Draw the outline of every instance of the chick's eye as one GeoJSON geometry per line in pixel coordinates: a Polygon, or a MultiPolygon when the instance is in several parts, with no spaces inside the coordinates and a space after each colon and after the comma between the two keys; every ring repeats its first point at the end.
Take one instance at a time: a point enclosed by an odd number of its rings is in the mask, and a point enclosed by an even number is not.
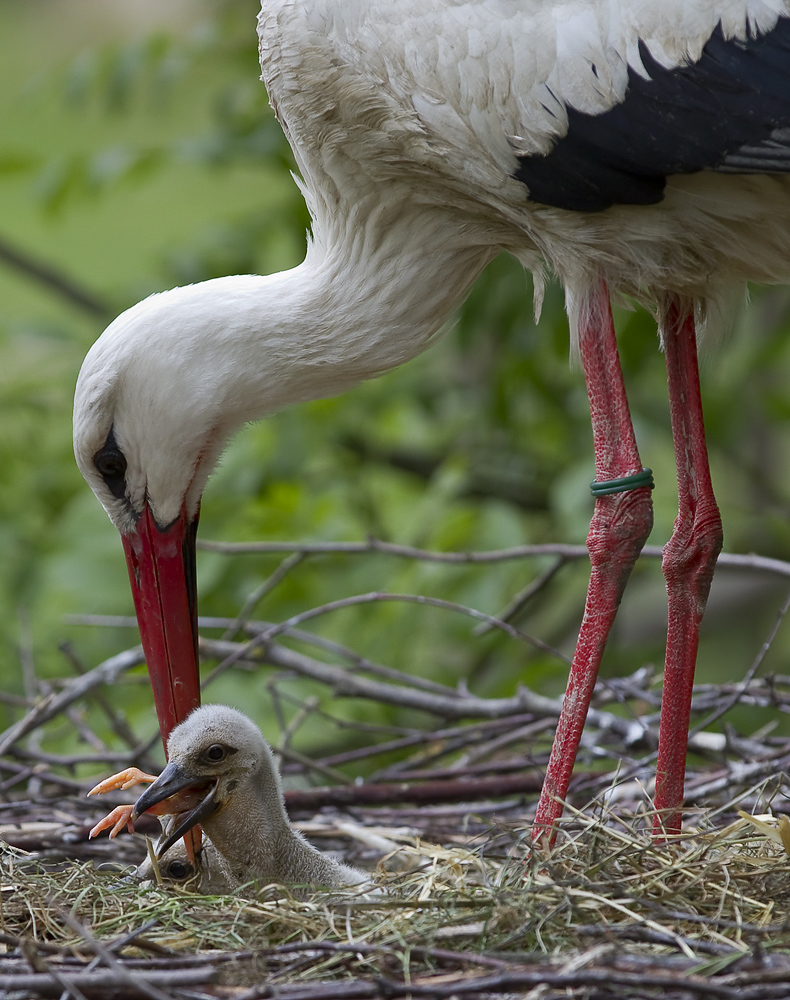
{"type": "Polygon", "coordinates": [[[192,866],[185,862],[178,860],[173,860],[168,867],[168,873],[171,878],[178,880],[184,879],[192,873],[192,866]]]}
{"type": "Polygon", "coordinates": [[[226,748],[218,743],[208,748],[205,753],[206,758],[214,762],[222,760],[226,755],[226,748]]]}

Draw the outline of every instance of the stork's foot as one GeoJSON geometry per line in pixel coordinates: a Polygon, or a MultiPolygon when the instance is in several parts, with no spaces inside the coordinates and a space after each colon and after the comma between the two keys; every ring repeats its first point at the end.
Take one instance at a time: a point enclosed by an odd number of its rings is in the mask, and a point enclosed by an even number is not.
{"type": "Polygon", "coordinates": [[[89,833],[89,838],[91,839],[110,827],[109,839],[113,839],[126,827],[129,833],[134,833],[134,827],[131,817],[134,808],[134,804],[125,804],[116,807],[93,827],[89,833]]]}
{"type": "Polygon", "coordinates": [[[136,767],[130,767],[108,777],[97,784],[86,794],[89,796],[103,794],[116,790],[124,790],[135,785],[144,783],[149,784],[156,780],[156,776],[148,774],[136,767]]]}

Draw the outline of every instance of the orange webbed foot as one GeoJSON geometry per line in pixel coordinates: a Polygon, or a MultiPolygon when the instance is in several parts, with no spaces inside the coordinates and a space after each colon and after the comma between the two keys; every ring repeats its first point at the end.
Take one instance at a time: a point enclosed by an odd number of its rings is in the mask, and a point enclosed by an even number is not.
{"type": "Polygon", "coordinates": [[[157,777],[149,774],[136,767],[129,767],[101,781],[92,788],[86,795],[90,796],[105,793],[116,790],[124,790],[135,785],[145,783],[153,783],[157,777]]]}
{"type": "Polygon", "coordinates": [[[89,833],[89,838],[93,838],[106,829],[112,827],[109,834],[109,839],[114,839],[122,830],[125,825],[130,833],[134,833],[134,826],[131,820],[131,815],[134,807],[133,804],[118,805],[94,826],[89,833]]]}

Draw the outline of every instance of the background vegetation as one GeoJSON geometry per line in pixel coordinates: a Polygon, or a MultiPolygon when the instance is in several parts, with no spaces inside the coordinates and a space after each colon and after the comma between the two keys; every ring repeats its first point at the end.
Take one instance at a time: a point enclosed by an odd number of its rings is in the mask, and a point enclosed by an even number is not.
{"type": "MultiPolygon", "coordinates": [[[[119,539],[74,466],[70,441],[70,401],[82,356],[112,315],[152,291],[221,274],[281,269],[300,261],[308,217],[288,172],[292,160],[258,80],[254,0],[143,2],[139,0],[0,0],[0,642],[6,725],[18,715],[13,696],[33,699],[75,668],[58,647],[66,640],[86,667],[137,641],[134,631],[69,624],[68,615],[133,613],[119,539]]],[[[204,498],[201,534],[205,539],[359,540],[368,536],[441,550],[481,549],[550,541],[583,542],[591,509],[592,448],[582,375],[570,367],[561,292],[553,287],[538,328],[531,318],[529,279],[504,256],[488,269],[446,335],[416,362],[339,398],[300,406],[244,431],[233,441],[204,498]]],[[[725,350],[709,352],[703,375],[713,473],[724,518],[727,550],[790,558],[790,349],[787,290],[755,291],[751,309],[736,317],[725,350]]],[[[561,663],[495,634],[474,638],[469,620],[435,609],[390,604],[351,609],[324,616],[310,627],[378,661],[447,683],[465,680],[481,695],[506,695],[525,682],[547,693],[560,693],[566,679],[561,663]]],[[[256,609],[255,616],[274,622],[337,597],[374,590],[432,594],[497,614],[544,567],[537,561],[454,569],[381,557],[332,557],[305,561],[256,609]]],[[[657,473],[655,545],[667,540],[675,513],[674,471],[663,368],[652,321],[643,311],[621,311],[617,321],[642,457],[657,473]]],[[[752,660],[785,594],[781,581],[723,571],[716,580],[701,652],[701,677],[739,678],[752,660]]],[[[604,671],[626,673],[662,659],[665,605],[658,563],[645,561],[634,576],[604,671]]],[[[283,558],[202,554],[199,563],[201,614],[231,617],[283,558]]],[[[585,566],[568,566],[527,608],[518,626],[570,652],[584,601],[585,566]]],[[[244,707],[267,725],[271,710],[264,684],[237,674],[212,696],[244,707]]],[[[129,716],[146,718],[151,698],[140,672],[114,696],[129,716]]],[[[764,669],[782,672],[790,638],[780,635],[764,669]]],[[[319,726],[304,730],[303,750],[326,739],[319,726]]],[[[374,708],[353,702],[336,709],[369,718],[374,708]]],[[[293,683],[299,698],[314,690],[304,682],[293,683]]]]}

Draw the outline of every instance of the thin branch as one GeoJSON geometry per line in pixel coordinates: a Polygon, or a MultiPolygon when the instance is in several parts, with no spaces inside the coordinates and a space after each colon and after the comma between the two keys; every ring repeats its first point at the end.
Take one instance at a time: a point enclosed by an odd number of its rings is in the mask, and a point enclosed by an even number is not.
{"type": "MultiPolygon", "coordinates": [[[[495,718],[532,710],[542,715],[558,716],[562,700],[548,698],[522,688],[513,698],[485,699],[461,693],[455,689],[447,688],[447,695],[441,695],[412,688],[381,683],[357,676],[338,666],[328,665],[282,646],[271,643],[262,648],[201,638],[200,643],[201,653],[209,657],[224,658],[223,663],[245,661],[255,664],[267,663],[311,678],[329,686],[337,696],[365,698],[428,712],[445,718],[456,719],[474,717],[495,718]]],[[[205,683],[208,684],[215,677],[216,670],[205,683]]]]}
{"type": "Polygon", "coordinates": [[[25,251],[13,246],[0,236],[0,260],[39,284],[43,285],[70,303],[105,321],[112,317],[114,310],[109,304],[52,265],[37,259],[25,251]]]}
{"type": "Polygon", "coordinates": [[[459,565],[493,563],[530,557],[551,556],[569,559],[590,558],[586,546],[559,544],[517,546],[503,549],[466,552],[443,552],[386,542],[373,538],[363,542],[223,542],[202,539],[198,541],[198,547],[204,550],[231,554],[271,554],[287,552],[299,552],[305,555],[361,555],[380,553],[396,557],[459,565]]]}
{"type": "MultiPolygon", "coordinates": [[[[351,649],[335,641],[298,628],[289,628],[283,634],[339,656],[353,664],[359,671],[401,682],[408,682],[423,689],[443,693],[447,692],[446,686],[422,677],[412,676],[396,669],[374,662],[351,649]]],[[[102,615],[83,615],[73,614],[64,616],[64,622],[71,625],[127,628],[137,629],[137,619],[132,616],[102,615]]],[[[202,629],[217,629],[230,630],[237,622],[238,618],[199,616],[198,627],[202,629]]],[[[245,632],[254,637],[273,627],[274,623],[262,621],[249,621],[241,625],[245,632]]],[[[221,639],[228,639],[228,635],[224,634],[221,639]]],[[[23,699],[22,704],[27,706],[23,699]]]]}
{"type": "MultiPolygon", "coordinates": [[[[530,582],[512,598],[508,604],[497,616],[501,621],[512,622],[514,618],[518,616],[535,595],[545,588],[568,560],[561,557],[555,560],[551,565],[530,582]]],[[[485,634],[493,627],[486,623],[474,627],[473,634],[477,636],[485,634]]]]}
{"type": "Polygon", "coordinates": [[[760,668],[775,639],[781,625],[790,607],[790,592],[779,611],[769,634],[742,681],[738,684],[730,697],[726,700],[712,713],[698,724],[693,730],[694,735],[706,728],[725,714],[737,704],[750,685],[755,675],[760,668]]]}
{"type": "MultiPolygon", "coordinates": [[[[146,770],[151,770],[156,766],[150,758],[143,759],[139,756],[145,753],[145,747],[140,742],[131,729],[125,717],[114,708],[101,691],[97,690],[92,694],[93,699],[103,712],[107,719],[113,731],[135,754],[135,759],[140,759],[142,768],[146,770]]],[[[86,668],[70,643],[63,641],[59,646],[60,650],[71,665],[76,673],[83,676],[88,672],[86,668]]]]}
{"type": "MultiPolygon", "coordinates": [[[[252,649],[248,646],[201,638],[200,643],[201,653],[207,657],[224,658],[223,663],[245,661],[257,665],[267,663],[316,680],[329,686],[338,697],[365,698],[430,713],[446,719],[480,718],[495,719],[532,711],[536,716],[556,718],[559,714],[562,699],[552,699],[538,694],[525,687],[520,687],[517,694],[510,698],[486,699],[448,687],[446,696],[407,687],[380,683],[355,675],[340,667],[328,665],[280,645],[270,644],[262,649],[252,649]]],[[[591,707],[586,718],[589,724],[624,738],[629,745],[646,738],[652,743],[657,739],[657,733],[647,726],[644,719],[633,721],[591,707]]],[[[689,748],[705,754],[711,753],[711,743],[706,733],[689,739],[689,748]]]]}
{"type": "MultiPolygon", "coordinates": [[[[384,996],[392,1000],[410,997],[424,997],[439,1000],[468,996],[477,999],[495,994],[524,996],[527,987],[552,987],[569,995],[571,990],[584,990],[588,996],[595,987],[604,988],[608,997],[613,987],[619,986],[629,990],[628,996],[641,996],[643,990],[679,997],[698,997],[723,1000],[753,1000],[770,994],[757,993],[744,985],[732,986],[717,982],[711,977],[693,974],[686,970],[677,974],[644,970],[635,973],[604,967],[593,967],[565,972],[561,969],[534,966],[520,969],[508,969],[495,975],[440,978],[429,976],[413,979],[408,983],[382,977],[373,981],[360,979],[349,982],[286,984],[261,984],[239,996],[237,1000],[265,1000],[276,997],[286,1000],[367,1000],[384,996]]],[[[748,977],[751,982],[764,982],[767,977],[758,973],[748,977]]],[[[770,997],[779,997],[779,993],[771,993],[770,997]]]]}
{"type": "Polygon", "coordinates": [[[305,769],[314,771],[319,774],[341,785],[349,784],[353,780],[343,773],[312,759],[308,756],[297,751],[290,747],[278,745],[273,751],[278,756],[290,762],[301,764],[305,769]]]}
{"type": "Polygon", "coordinates": [[[537,770],[514,775],[480,778],[462,778],[431,781],[386,783],[346,784],[337,786],[290,790],[284,792],[286,804],[289,809],[317,809],[327,806],[337,807],[387,804],[403,802],[432,804],[442,802],[469,802],[529,793],[537,793],[542,786],[543,774],[537,770]]]}
{"type": "Polygon", "coordinates": [[[83,941],[89,945],[95,953],[96,959],[100,959],[110,970],[115,972],[118,980],[150,1000],[169,1000],[168,996],[151,984],[146,982],[145,978],[138,972],[134,973],[125,967],[105,944],[93,935],[87,926],[81,922],[72,914],[68,912],[50,900],[49,905],[57,910],[60,918],[70,929],[80,935],[83,941]]]}
{"type": "Polygon", "coordinates": [[[329,612],[363,604],[394,601],[437,607],[461,613],[480,621],[491,623],[513,638],[519,639],[555,656],[566,664],[570,664],[570,659],[549,645],[491,616],[472,608],[456,603],[437,598],[420,595],[372,592],[367,594],[354,595],[307,610],[265,630],[242,647],[238,647],[221,662],[203,684],[204,688],[243,656],[243,650],[253,650],[268,643],[278,635],[286,632],[294,626],[329,612]]]}
{"type": "Polygon", "coordinates": [[[279,584],[305,557],[305,553],[297,552],[292,554],[282,561],[273,573],[262,582],[247,598],[235,619],[231,622],[222,638],[229,640],[233,639],[238,631],[245,626],[251,613],[260,601],[269,593],[276,588],[279,584]]]}
{"type": "Polygon", "coordinates": [[[62,775],[56,774],[47,770],[43,770],[41,764],[31,765],[16,764],[7,759],[2,759],[0,763],[0,769],[10,772],[12,777],[0,782],[0,791],[5,791],[28,779],[31,775],[35,774],[43,781],[61,786],[71,791],[82,791],[84,786],[80,783],[62,775]]]}
{"type": "Polygon", "coordinates": [[[123,673],[145,661],[140,646],[113,656],[89,672],[68,682],[62,691],[56,694],[49,694],[38,702],[26,715],[0,734],[0,755],[4,754],[15,742],[49,720],[55,717],[95,688],[103,684],[114,684],[123,673]]]}
{"type": "MultiPolygon", "coordinates": [[[[498,732],[505,728],[509,731],[511,727],[534,717],[528,713],[523,715],[509,716],[503,719],[494,719],[477,723],[473,728],[468,725],[458,726],[446,729],[427,731],[422,730],[372,746],[368,746],[342,752],[323,758],[322,763],[330,765],[337,765],[349,763],[411,747],[422,747],[427,743],[450,746],[461,736],[466,743],[483,739],[489,732],[498,732]]],[[[424,750],[419,751],[419,760],[424,763],[424,750]]]]}
{"type": "MultiPolygon", "coordinates": [[[[20,760],[37,762],[65,768],[72,768],[79,765],[104,763],[110,765],[122,765],[130,760],[130,750],[118,751],[107,750],[86,754],[61,755],[42,751],[12,747],[6,752],[20,760]]],[[[150,748],[149,740],[131,749],[132,759],[139,760],[141,755],[150,748]]]]}
{"type": "Polygon", "coordinates": [[[703,775],[698,782],[689,784],[685,791],[685,799],[697,801],[703,798],[745,782],[754,782],[773,777],[782,772],[787,766],[789,758],[785,756],[778,759],[774,758],[767,760],[752,762],[731,762],[724,773],[720,776],[707,781],[703,775]]]}
{"type": "MultiPolygon", "coordinates": [[[[381,553],[396,557],[458,565],[492,563],[538,557],[557,557],[567,561],[590,558],[586,546],[556,543],[539,545],[524,545],[500,549],[463,552],[440,552],[386,542],[372,538],[364,542],[248,542],[242,543],[199,540],[198,547],[204,550],[232,554],[273,554],[287,552],[297,552],[307,555],[358,555],[381,553]]],[[[783,576],[790,576],[790,562],[754,554],[721,553],[716,566],[767,572],[783,576]]],[[[654,560],[663,558],[663,548],[659,546],[644,546],[640,555],[654,560]]]]}
{"type": "MultiPolygon", "coordinates": [[[[205,656],[229,658],[234,657],[255,664],[267,663],[311,678],[331,687],[336,696],[366,698],[431,713],[447,719],[478,718],[495,719],[531,711],[540,716],[558,717],[562,699],[552,699],[538,694],[526,688],[520,688],[518,694],[510,698],[485,699],[449,687],[445,696],[411,688],[380,683],[357,676],[340,667],[328,665],[279,645],[269,645],[264,649],[251,650],[245,646],[214,640],[200,639],[200,649],[205,656]]],[[[634,724],[606,712],[591,709],[588,718],[591,723],[624,735],[633,736],[634,724]]]]}
{"type": "MultiPolygon", "coordinates": [[[[118,973],[113,970],[101,970],[89,973],[76,972],[68,975],[68,989],[77,989],[93,996],[140,996],[139,986],[144,983],[148,988],[155,987],[178,989],[210,983],[216,978],[216,969],[208,968],[141,971],[133,992],[129,990],[119,991],[118,973]]],[[[45,973],[0,974],[0,992],[31,996],[58,997],[64,986],[53,979],[55,969],[45,973]]]]}
{"type": "Polygon", "coordinates": [[[23,956],[35,973],[43,975],[47,980],[51,980],[54,986],[59,987],[61,997],[70,997],[74,1000],[88,1000],[78,987],[72,982],[71,977],[66,977],[57,969],[52,967],[49,962],[38,953],[33,942],[25,937],[20,943],[20,951],[23,956]]]}
{"type": "MultiPolygon", "coordinates": [[[[397,941],[376,944],[335,942],[323,940],[315,940],[306,942],[294,942],[257,949],[256,956],[277,956],[291,954],[322,952],[332,954],[391,955],[393,950],[401,942],[397,941]]],[[[459,952],[438,948],[425,947],[409,944],[409,953],[412,958],[434,958],[443,963],[456,964],[468,964],[498,968],[506,968],[512,959],[493,958],[473,952],[459,952]]]]}

